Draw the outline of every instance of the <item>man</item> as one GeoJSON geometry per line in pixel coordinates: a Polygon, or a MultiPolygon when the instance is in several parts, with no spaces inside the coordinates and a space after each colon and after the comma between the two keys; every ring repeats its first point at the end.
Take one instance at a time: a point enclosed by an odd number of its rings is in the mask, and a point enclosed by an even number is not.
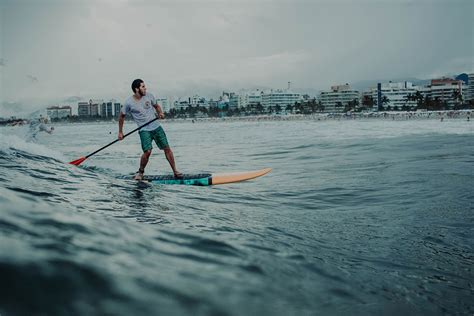
{"type": "Polygon", "coordinates": [[[54,130],[54,126],[49,128],[46,126],[47,120],[41,116],[38,120],[31,120],[28,135],[28,140],[36,140],[36,137],[39,132],[45,132],[51,135],[54,130]]]}
{"type": "MultiPolygon", "coordinates": [[[[131,88],[134,94],[126,100],[119,117],[119,128],[118,139],[123,140],[123,127],[125,116],[130,113],[134,121],[139,126],[149,122],[157,117],[163,120],[164,114],[161,108],[156,102],[155,97],[151,94],[146,92],[146,86],[142,79],[137,79],[132,82],[131,88]]],[[[155,121],[140,129],[139,133],[143,152],[140,162],[140,167],[134,177],[135,180],[142,180],[144,176],[144,171],[152,151],[152,142],[154,140],[159,149],[163,150],[176,178],[182,177],[182,174],[176,168],[173,153],[168,143],[166,135],[163,129],[158,121],[155,121]]]]}

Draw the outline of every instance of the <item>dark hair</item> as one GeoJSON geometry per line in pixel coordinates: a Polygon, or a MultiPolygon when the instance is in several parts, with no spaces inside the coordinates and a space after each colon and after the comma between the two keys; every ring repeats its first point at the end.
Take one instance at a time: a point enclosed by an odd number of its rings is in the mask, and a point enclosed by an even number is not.
{"type": "Polygon", "coordinates": [[[133,92],[134,93],[135,93],[135,89],[138,89],[140,87],[141,83],[145,82],[144,81],[140,79],[135,79],[132,83],[131,87],[133,92]]]}

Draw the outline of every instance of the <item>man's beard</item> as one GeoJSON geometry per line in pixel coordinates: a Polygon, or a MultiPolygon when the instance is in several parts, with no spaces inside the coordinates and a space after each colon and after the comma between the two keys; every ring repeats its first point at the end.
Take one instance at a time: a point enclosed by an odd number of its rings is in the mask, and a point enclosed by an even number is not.
{"type": "Polygon", "coordinates": [[[139,93],[142,97],[146,95],[146,92],[139,91],[139,93]]]}

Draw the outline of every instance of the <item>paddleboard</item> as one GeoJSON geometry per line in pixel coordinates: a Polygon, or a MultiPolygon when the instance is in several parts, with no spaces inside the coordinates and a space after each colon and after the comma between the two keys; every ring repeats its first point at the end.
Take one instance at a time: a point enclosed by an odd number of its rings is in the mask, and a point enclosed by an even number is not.
{"type": "Polygon", "coordinates": [[[211,174],[207,173],[201,174],[184,174],[182,178],[176,178],[172,175],[145,175],[143,181],[156,184],[174,184],[189,185],[206,186],[224,184],[240,182],[260,177],[268,173],[273,169],[270,168],[266,168],[264,169],[244,172],[222,173],[211,174]]]}

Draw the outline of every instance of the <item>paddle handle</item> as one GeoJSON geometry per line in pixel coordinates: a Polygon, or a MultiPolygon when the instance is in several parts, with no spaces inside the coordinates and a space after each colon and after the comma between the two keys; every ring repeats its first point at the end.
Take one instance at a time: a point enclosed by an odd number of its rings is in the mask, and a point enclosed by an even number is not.
{"type": "MultiPolygon", "coordinates": [[[[158,120],[158,117],[156,117],[156,118],[140,126],[124,135],[123,138],[124,138],[135,132],[140,129],[144,127],[157,120],[158,120]]],[[[110,146],[119,141],[120,141],[120,139],[116,139],[116,140],[91,153],[84,157],[87,158],[97,153],[110,146]]]]}

